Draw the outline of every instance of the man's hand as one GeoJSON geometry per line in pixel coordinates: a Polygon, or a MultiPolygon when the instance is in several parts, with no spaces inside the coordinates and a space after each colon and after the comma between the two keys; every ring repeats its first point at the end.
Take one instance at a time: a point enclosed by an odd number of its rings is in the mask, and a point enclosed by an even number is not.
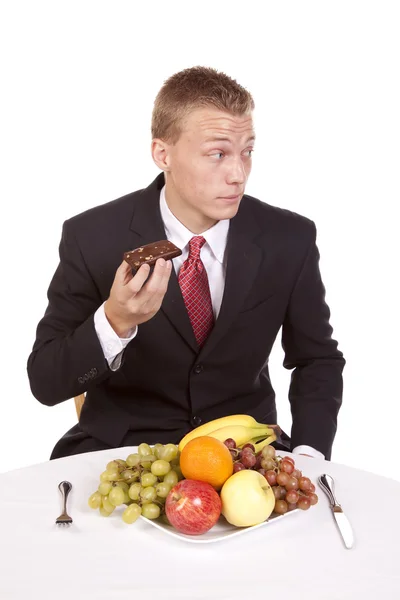
{"type": "Polygon", "coordinates": [[[110,295],[105,304],[105,314],[110,324],[119,337],[129,337],[130,330],[149,320],[158,312],[167,289],[172,267],[172,263],[161,258],[156,263],[151,277],[147,280],[150,270],[149,265],[143,264],[133,277],[131,268],[125,260],[121,264],[116,272],[110,295]]]}

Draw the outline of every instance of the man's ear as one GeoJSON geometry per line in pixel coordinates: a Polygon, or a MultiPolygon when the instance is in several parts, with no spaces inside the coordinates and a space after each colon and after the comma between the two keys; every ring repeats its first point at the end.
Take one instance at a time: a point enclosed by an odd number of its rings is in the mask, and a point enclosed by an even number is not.
{"type": "Polygon", "coordinates": [[[170,146],[166,142],[159,138],[152,139],[151,148],[151,152],[153,160],[155,163],[162,171],[167,172],[170,170],[170,152],[169,154],[170,146]]]}

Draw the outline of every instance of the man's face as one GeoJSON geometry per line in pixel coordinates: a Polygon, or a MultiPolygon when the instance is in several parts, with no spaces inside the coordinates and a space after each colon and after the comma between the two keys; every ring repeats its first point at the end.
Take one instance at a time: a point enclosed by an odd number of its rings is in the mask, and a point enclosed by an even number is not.
{"type": "Polygon", "coordinates": [[[252,115],[234,116],[213,108],[203,108],[193,111],[185,120],[182,133],[177,143],[166,146],[166,159],[168,167],[165,171],[166,179],[166,197],[171,210],[180,221],[195,233],[203,232],[220,220],[233,218],[238,210],[251,169],[251,156],[254,143],[254,133],[252,115]]]}

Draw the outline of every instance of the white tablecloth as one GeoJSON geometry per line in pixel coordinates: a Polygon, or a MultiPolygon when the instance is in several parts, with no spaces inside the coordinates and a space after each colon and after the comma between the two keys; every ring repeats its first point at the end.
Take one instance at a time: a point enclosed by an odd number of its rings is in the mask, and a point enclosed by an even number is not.
{"type": "Polygon", "coordinates": [[[99,476],[108,461],[114,458],[125,458],[134,449],[121,448],[60,459],[0,475],[0,600],[52,599],[97,600],[170,600],[186,599],[245,600],[252,598],[271,598],[319,600],[371,599],[400,600],[399,542],[400,538],[400,483],[359,470],[317,459],[295,456],[296,464],[318,487],[319,503],[308,511],[299,511],[275,523],[227,540],[210,544],[195,544],[176,539],[158,530],[141,519],[132,525],[125,525],[118,513],[106,519],[88,507],[87,500],[92,491],[96,490],[99,476]],[[335,479],[337,496],[352,524],[356,541],[353,549],[346,550],[336,527],[326,497],[316,483],[320,473],[330,473],[335,479]],[[54,523],[61,507],[58,482],[68,479],[73,485],[68,507],[75,523],[67,529],[58,528],[54,523]]]}

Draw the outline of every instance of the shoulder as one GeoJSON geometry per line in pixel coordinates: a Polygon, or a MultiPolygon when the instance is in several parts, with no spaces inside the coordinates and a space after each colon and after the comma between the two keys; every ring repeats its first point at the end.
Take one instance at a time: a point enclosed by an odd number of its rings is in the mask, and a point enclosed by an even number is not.
{"type": "Polygon", "coordinates": [[[299,238],[310,242],[316,238],[316,227],[314,222],[311,218],[288,209],[275,206],[262,201],[257,198],[246,194],[242,200],[245,210],[252,214],[262,232],[271,232],[271,230],[281,235],[299,238]]]}
{"type": "Polygon", "coordinates": [[[117,229],[121,223],[129,223],[136,204],[141,195],[143,190],[138,190],[113,200],[86,210],[68,219],[64,223],[63,228],[76,234],[84,233],[89,229],[101,232],[101,230],[108,230],[111,228],[117,229]]]}

